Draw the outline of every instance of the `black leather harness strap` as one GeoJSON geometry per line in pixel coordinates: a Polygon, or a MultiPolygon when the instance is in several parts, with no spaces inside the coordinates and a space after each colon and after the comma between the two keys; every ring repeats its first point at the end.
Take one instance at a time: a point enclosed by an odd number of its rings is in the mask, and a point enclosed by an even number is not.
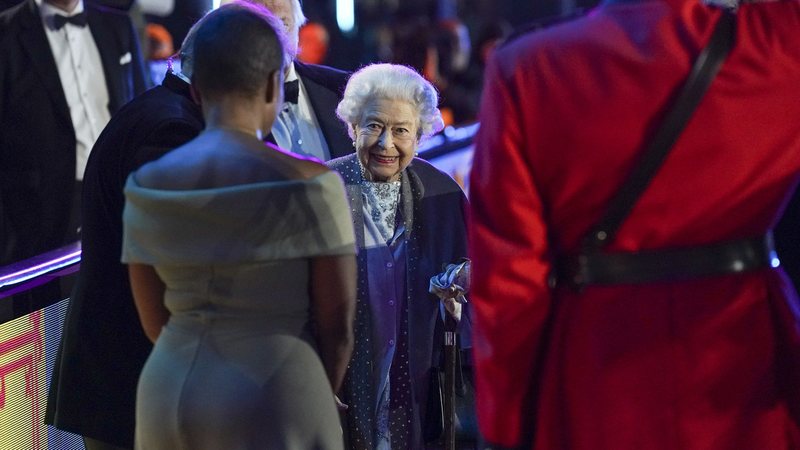
{"type": "Polygon", "coordinates": [[[603,216],[583,239],[580,254],[561,258],[556,262],[558,283],[564,282],[579,289],[590,284],[622,284],[667,281],[728,273],[736,273],[776,265],[776,260],[771,234],[760,237],[686,248],[623,253],[611,253],[602,251],[614,238],[619,228],[664,161],[719,71],[733,45],[736,19],[734,12],[723,10],[707,46],[702,50],[675,101],[629,176],[609,204],[603,216]]]}
{"type": "Polygon", "coordinates": [[[765,267],[776,267],[779,263],[775,252],[771,234],[767,234],[763,236],[751,239],[744,239],[693,247],[632,252],[594,253],[565,258],[559,268],[562,272],[561,278],[569,277],[570,283],[575,286],[649,283],[663,281],[676,281],[708,276],[741,273],[765,267]]]}
{"type": "Polygon", "coordinates": [[[671,110],[667,114],[661,125],[644,151],[639,162],[610,203],[604,214],[584,240],[584,245],[590,248],[601,248],[613,239],[616,232],[627,216],[658,170],[704,96],[719,71],[733,44],[735,24],[735,15],[727,11],[723,11],[708,44],[699,55],[671,110]]]}

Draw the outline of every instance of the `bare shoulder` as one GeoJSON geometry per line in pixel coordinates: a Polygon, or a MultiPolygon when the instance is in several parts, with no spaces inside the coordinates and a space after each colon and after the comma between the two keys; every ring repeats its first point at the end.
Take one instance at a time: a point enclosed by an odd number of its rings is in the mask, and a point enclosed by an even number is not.
{"type": "Polygon", "coordinates": [[[167,153],[155,160],[142,165],[134,174],[139,185],[158,189],[185,189],[196,188],[207,173],[203,168],[203,163],[213,155],[213,150],[204,145],[202,139],[197,138],[167,153]]]}
{"type": "Polygon", "coordinates": [[[308,179],[316,177],[330,171],[330,169],[324,164],[318,161],[309,159],[300,159],[299,169],[300,177],[303,178],[308,179]]]}
{"type": "Polygon", "coordinates": [[[282,149],[270,144],[269,146],[275,151],[270,153],[277,163],[274,167],[284,173],[287,178],[294,179],[308,179],[316,177],[331,170],[323,163],[315,158],[300,156],[282,149]]]}

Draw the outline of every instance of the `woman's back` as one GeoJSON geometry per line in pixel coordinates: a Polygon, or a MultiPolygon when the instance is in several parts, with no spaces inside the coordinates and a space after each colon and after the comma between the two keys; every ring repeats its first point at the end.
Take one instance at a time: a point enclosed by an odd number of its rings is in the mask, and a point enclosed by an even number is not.
{"type": "Polygon", "coordinates": [[[352,252],[352,228],[340,177],[314,162],[301,160],[258,145],[256,140],[225,131],[212,133],[133,173],[127,184],[125,259],[154,266],[165,287],[164,302],[171,314],[143,371],[138,393],[137,444],[140,448],[220,448],[221,443],[228,448],[321,448],[341,441],[333,397],[311,330],[309,269],[311,257],[352,252]]]}

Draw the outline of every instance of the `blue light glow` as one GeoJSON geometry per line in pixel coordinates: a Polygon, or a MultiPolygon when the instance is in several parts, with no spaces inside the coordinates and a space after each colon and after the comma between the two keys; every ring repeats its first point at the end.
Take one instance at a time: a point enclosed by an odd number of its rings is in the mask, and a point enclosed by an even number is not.
{"type": "Polygon", "coordinates": [[[779,259],[776,254],[773,253],[770,260],[771,267],[776,268],[778,268],[780,265],[781,264],[779,259]]]}
{"type": "Polygon", "coordinates": [[[352,32],[355,26],[354,1],[352,0],[336,0],[336,14],[337,24],[340,30],[344,33],[348,33],[352,32]]]}
{"type": "Polygon", "coordinates": [[[46,262],[25,268],[16,272],[1,276],[0,279],[0,287],[15,285],[34,278],[80,262],[81,256],[81,251],[79,247],[78,249],[62,255],[46,262]]]}

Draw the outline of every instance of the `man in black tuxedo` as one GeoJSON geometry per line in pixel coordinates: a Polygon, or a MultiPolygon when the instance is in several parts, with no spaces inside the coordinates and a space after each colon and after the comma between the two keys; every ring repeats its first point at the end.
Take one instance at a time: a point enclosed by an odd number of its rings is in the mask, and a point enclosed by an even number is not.
{"type": "MultiPolygon", "coordinates": [[[[192,72],[192,41],[199,22],[190,31],[181,48],[182,74],[167,73],[162,85],[148,91],[125,106],[113,117],[93,148],[85,173],[83,191],[82,232],[83,250],[80,274],[70,302],[59,355],[54,369],[45,421],[59,428],[83,435],[88,450],[133,448],[136,387],[140,371],[152,347],[142,330],[132,297],[126,267],[120,263],[122,236],[123,187],[127,176],[139,167],[194,138],[204,126],[200,109],[192,100],[189,84],[192,72]]],[[[336,119],[335,110],[349,74],[335,69],[297,63],[298,74],[302,73],[308,100],[318,121],[319,129],[334,157],[352,152],[353,148],[345,130],[336,119]]]]}
{"type": "Polygon", "coordinates": [[[90,149],[112,114],[133,97],[146,89],[146,78],[137,38],[127,14],[86,4],[81,0],[28,0],[0,14],[0,265],[18,261],[77,240],[79,188],[90,149]]]}
{"type": "Polygon", "coordinates": [[[324,161],[349,154],[354,151],[353,145],[342,122],[336,117],[335,109],[342,97],[345,86],[350,74],[340,70],[320,65],[305,64],[295,59],[298,52],[299,28],[306,21],[299,0],[247,0],[253,3],[263,5],[284,22],[287,39],[287,68],[284,87],[284,104],[279,112],[268,139],[285,149],[301,155],[312,156],[324,161]]]}
{"type": "Polygon", "coordinates": [[[59,354],[54,370],[49,395],[46,422],[64,430],[83,435],[87,449],[133,448],[135,391],[139,373],[152,346],[143,333],[133,301],[126,267],[120,263],[122,243],[122,213],[124,206],[123,186],[128,175],[145,163],[156,159],[197,136],[204,126],[200,107],[192,100],[189,83],[183,78],[191,74],[190,46],[185,43],[182,55],[185,73],[181,75],[168,71],[161,85],[149,90],[124,106],[111,120],[103,131],[92,150],[84,175],[82,207],[82,259],[80,273],[70,301],[59,354]]]}

